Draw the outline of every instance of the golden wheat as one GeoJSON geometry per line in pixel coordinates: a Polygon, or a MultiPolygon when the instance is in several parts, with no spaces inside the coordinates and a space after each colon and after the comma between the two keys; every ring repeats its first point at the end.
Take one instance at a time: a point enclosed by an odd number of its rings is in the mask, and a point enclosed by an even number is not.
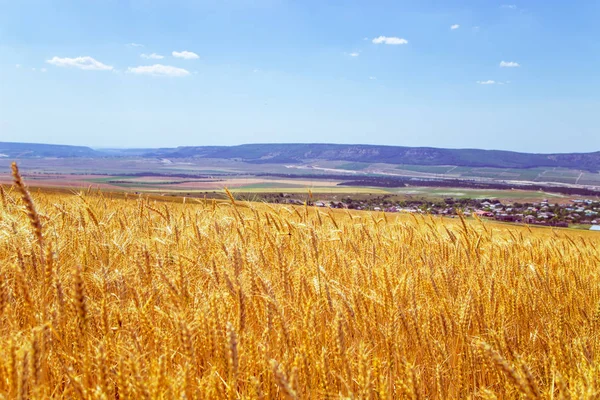
{"type": "Polygon", "coordinates": [[[207,201],[178,203],[160,202],[143,196],[120,198],[90,190],[76,195],[29,193],[15,165],[15,188],[3,188],[0,218],[0,398],[170,399],[349,398],[374,399],[414,398],[597,398],[600,394],[600,237],[594,233],[520,228],[464,219],[453,220],[416,216],[388,215],[247,203],[231,200],[226,203],[207,201]]]}

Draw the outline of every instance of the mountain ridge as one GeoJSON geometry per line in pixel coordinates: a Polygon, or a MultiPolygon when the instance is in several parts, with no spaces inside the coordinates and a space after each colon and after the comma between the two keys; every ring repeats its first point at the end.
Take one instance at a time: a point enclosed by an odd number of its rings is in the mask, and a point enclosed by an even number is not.
{"type": "Polygon", "coordinates": [[[410,147],[406,146],[303,143],[269,143],[245,144],[233,146],[181,146],[172,148],[98,149],[82,146],[56,145],[7,142],[0,142],[0,157],[9,158],[40,158],[44,157],[73,158],[123,157],[164,158],[203,158],[234,159],[250,163],[278,164],[299,163],[310,161],[338,161],[417,165],[450,165],[470,167],[519,168],[552,167],[581,169],[595,172],[600,170],[600,151],[584,153],[527,153],[502,150],[452,149],[429,147],[410,147]]]}

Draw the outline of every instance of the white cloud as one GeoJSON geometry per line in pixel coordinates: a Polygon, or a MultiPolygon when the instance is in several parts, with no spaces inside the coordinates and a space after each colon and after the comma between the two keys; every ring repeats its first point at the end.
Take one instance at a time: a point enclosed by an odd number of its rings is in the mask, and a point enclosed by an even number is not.
{"type": "Polygon", "coordinates": [[[84,70],[113,70],[113,67],[104,64],[98,61],[93,58],[88,56],[72,58],[61,58],[56,56],[51,59],[46,61],[48,63],[60,67],[73,67],[78,68],[84,70]]]}
{"type": "Polygon", "coordinates": [[[392,37],[380,36],[374,39],[373,38],[372,43],[376,44],[397,45],[403,45],[408,43],[409,42],[405,39],[396,37],[392,37]]]}
{"type": "Polygon", "coordinates": [[[455,24],[451,26],[450,29],[452,30],[456,30],[460,28],[460,25],[459,24],[455,24]]]}
{"type": "Polygon", "coordinates": [[[501,8],[510,9],[514,10],[518,8],[517,7],[516,5],[505,5],[507,4],[503,5],[502,4],[501,8]]]}
{"type": "Polygon", "coordinates": [[[142,44],[134,43],[131,43],[127,44],[127,46],[132,47],[144,47],[144,45],[142,44]]]}
{"type": "Polygon", "coordinates": [[[357,57],[361,54],[357,52],[354,52],[347,54],[352,57],[357,57]]]}
{"type": "Polygon", "coordinates": [[[369,80],[377,80],[377,78],[373,76],[371,76],[370,75],[369,80]]]}
{"type": "Polygon", "coordinates": [[[126,72],[141,75],[162,76],[173,77],[183,77],[187,76],[191,73],[184,69],[171,66],[156,64],[151,66],[147,66],[129,67],[126,72]]]}
{"type": "Polygon", "coordinates": [[[164,57],[164,56],[154,53],[150,54],[141,54],[140,56],[145,59],[163,59],[164,57]]]}
{"type": "Polygon", "coordinates": [[[15,67],[17,68],[21,68],[21,64],[16,64],[15,67]]]}
{"type": "Polygon", "coordinates": [[[178,51],[173,51],[172,54],[174,57],[189,60],[194,59],[198,59],[199,57],[196,53],[188,51],[176,52],[178,51]]]}
{"type": "Polygon", "coordinates": [[[512,68],[519,67],[520,67],[520,64],[516,62],[509,62],[501,61],[500,63],[500,67],[512,68]]]}
{"type": "Polygon", "coordinates": [[[478,84],[485,85],[491,85],[497,83],[493,80],[488,80],[486,81],[477,81],[478,84]]]}
{"type": "Polygon", "coordinates": [[[36,68],[34,67],[30,69],[33,71],[36,71],[36,68]]]}

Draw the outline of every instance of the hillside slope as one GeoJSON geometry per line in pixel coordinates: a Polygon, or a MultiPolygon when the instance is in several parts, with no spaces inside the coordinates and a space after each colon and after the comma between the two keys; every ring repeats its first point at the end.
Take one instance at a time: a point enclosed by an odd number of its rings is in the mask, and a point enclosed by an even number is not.
{"type": "Polygon", "coordinates": [[[101,157],[103,154],[88,147],[81,146],[59,145],[46,144],[28,143],[0,142],[0,157],[13,159],[46,157],[59,158],[88,157],[101,157]]]}
{"type": "Polygon", "coordinates": [[[174,149],[164,149],[148,153],[149,156],[217,158],[234,158],[256,163],[291,163],[309,160],[336,160],[354,162],[423,165],[451,165],[475,167],[522,168],[545,167],[555,167],[585,169],[595,171],[600,170],[600,151],[592,153],[536,154],[494,150],[466,149],[450,149],[423,147],[326,144],[248,144],[228,147],[222,146],[179,147],[174,149]]]}
{"type": "Polygon", "coordinates": [[[186,146],[174,148],[144,149],[92,149],[88,147],[75,146],[0,142],[0,157],[17,158],[56,157],[62,158],[77,157],[105,157],[128,158],[132,157],[171,158],[197,158],[234,159],[252,163],[276,164],[289,163],[301,163],[315,160],[418,165],[447,165],[471,167],[519,168],[550,167],[580,169],[592,171],[600,171],[600,151],[587,153],[537,154],[495,150],[465,149],[450,149],[423,147],[331,144],[250,144],[234,146],[186,146]]]}

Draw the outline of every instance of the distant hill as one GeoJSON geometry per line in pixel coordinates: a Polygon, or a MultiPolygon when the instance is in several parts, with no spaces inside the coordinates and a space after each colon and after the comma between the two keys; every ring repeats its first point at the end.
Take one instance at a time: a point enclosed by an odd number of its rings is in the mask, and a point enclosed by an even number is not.
{"type": "Polygon", "coordinates": [[[0,158],[9,158],[13,159],[17,158],[64,158],[87,157],[101,157],[103,154],[88,147],[80,146],[41,144],[20,143],[4,142],[0,142],[0,158]]]}
{"type": "Polygon", "coordinates": [[[310,160],[333,160],[354,162],[423,165],[450,165],[474,167],[519,168],[548,167],[557,167],[583,169],[594,171],[600,171],[600,151],[592,153],[536,154],[494,150],[462,149],[447,149],[439,148],[365,145],[317,144],[250,144],[235,146],[216,146],[180,147],[173,149],[163,149],[147,153],[146,156],[178,158],[187,158],[191,157],[237,159],[253,163],[301,163],[310,160]]]}
{"type": "Polygon", "coordinates": [[[68,158],[75,157],[145,157],[168,158],[201,158],[234,159],[252,163],[280,164],[285,163],[302,163],[310,161],[329,160],[368,163],[378,163],[420,165],[449,165],[471,167],[519,168],[552,167],[582,169],[593,171],[600,171],[600,152],[580,153],[536,154],[494,150],[464,149],[450,149],[423,147],[329,144],[252,144],[233,146],[187,146],[174,148],[144,149],[95,150],[88,147],[74,146],[0,142],[0,157],[19,158],[50,157],[68,158]]]}

